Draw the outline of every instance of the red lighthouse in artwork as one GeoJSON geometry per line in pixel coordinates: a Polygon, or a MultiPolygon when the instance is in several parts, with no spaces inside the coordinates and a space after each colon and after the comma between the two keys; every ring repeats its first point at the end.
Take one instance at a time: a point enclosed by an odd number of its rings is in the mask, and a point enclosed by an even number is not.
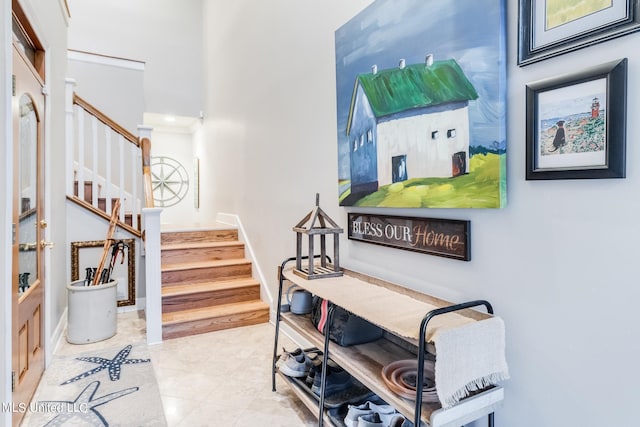
{"type": "Polygon", "coordinates": [[[592,102],[591,109],[591,118],[595,118],[599,117],[600,107],[599,99],[596,97],[594,97],[592,102]]]}

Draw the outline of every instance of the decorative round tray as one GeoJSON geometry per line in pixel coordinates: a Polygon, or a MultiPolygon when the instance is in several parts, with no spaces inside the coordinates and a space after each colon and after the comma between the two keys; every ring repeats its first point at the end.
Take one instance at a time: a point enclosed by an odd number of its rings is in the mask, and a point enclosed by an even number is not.
{"type": "MultiPolygon", "coordinates": [[[[382,368],[382,378],[387,387],[395,393],[404,398],[412,400],[416,400],[417,360],[413,359],[400,360],[390,363],[382,368]]],[[[423,374],[424,376],[424,383],[422,396],[423,402],[439,402],[435,385],[434,376],[434,361],[425,361],[423,374]]]]}

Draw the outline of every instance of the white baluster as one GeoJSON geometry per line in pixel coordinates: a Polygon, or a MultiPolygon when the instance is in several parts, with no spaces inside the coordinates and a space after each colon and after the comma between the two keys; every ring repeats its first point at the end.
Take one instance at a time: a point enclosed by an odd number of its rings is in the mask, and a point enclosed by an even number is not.
{"type": "Polygon", "coordinates": [[[73,96],[74,88],[76,83],[74,79],[67,78],[65,82],[65,144],[66,154],[65,158],[66,184],[66,194],[70,196],[73,195],[74,175],[74,143],[75,139],[74,134],[74,111],[73,96]]]}
{"type": "Polygon", "coordinates": [[[98,187],[98,181],[99,177],[98,168],[98,121],[95,116],[91,116],[91,122],[92,156],[93,160],[92,163],[92,197],[91,204],[95,207],[97,207],[98,187]]]}
{"type": "MultiPolygon", "coordinates": [[[[119,165],[119,196],[122,206],[125,201],[125,188],[124,184],[125,182],[125,157],[124,153],[125,141],[122,135],[118,135],[119,153],[119,157],[118,161],[119,165]]],[[[124,212],[125,210],[124,205],[120,212],[121,221],[124,221],[124,212]]]]}
{"type": "Polygon", "coordinates": [[[104,193],[106,204],[106,212],[112,212],[112,199],[111,195],[112,191],[112,158],[111,135],[112,131],[110,127],[105,126],[105,164],[106,162],[105,183],[106,190],[104,193]]]}
{"type": "Polygon", "coordinates": [[[85,159],[85,140],[84,117],[84,109],[78,106],[75,107],[78,126],[78,144],[77,148],[78,152],[78,159],[77,161],[78,165],[77,174],[78,196],[81,200],[85,200],[84,193],[84,181],[85,159]]]}
{"type": "Polygon", "coordinates": [[[133,144],[130,144],[131,150],[131,180],[132,188],[131,192],[130,209],[132,217],[132,227],[137,230],[138,197],[137,191],[138,187],[138,183],[139,171],[141,169],[138,157],[139,150],[137,146],[133,144]]]}

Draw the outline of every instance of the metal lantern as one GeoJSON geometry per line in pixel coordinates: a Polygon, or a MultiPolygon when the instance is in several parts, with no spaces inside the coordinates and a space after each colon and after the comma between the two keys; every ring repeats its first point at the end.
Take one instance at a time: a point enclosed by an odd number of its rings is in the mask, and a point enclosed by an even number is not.
{"type": "Polygon", "coordinates": [[[343,229],[338,226],[319,206],[319,194],[316,194],[316,207],[297,224],[292,228],[296,233],[296,266],[293,272],[298,275],[308,280],[320,278],[342,276],[343,273],[339,266],[339,234],[343,233],[343,229]],[[333,235],[334,245],[333,264],[329,263],[326,248],[326,235],[333,235]],[[308,258],[305,266],[303,265],[302,254],[302,247],[303,235],[308,235],[308,258]],[[320,254],[316,256],[314,249],[314,243],[316,234],[320,239],[320,254]],[[320,261],[318,264],[314,263],[316,258],[320,261]]]}

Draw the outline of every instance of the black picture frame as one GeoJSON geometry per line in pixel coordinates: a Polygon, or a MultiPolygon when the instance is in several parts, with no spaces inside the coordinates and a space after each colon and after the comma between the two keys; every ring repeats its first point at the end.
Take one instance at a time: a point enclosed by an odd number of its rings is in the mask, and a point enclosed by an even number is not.
{"type": "Polygon", "coordinates": [[[526,85],[526,180],[624,178],[626,169],[626,127],[627,57],[596,66],[574,74],[569,74],[538,81],[526,85]],[[585,105],[591,97],[590,105],[585,105]]]}
{"type": "Polygon", "coordinates": [[[632,33],[640,30],[640,0],[612,0],[611,6],[558,24],[549,24],[551,18],[547,15],[543,5],[548,3],[544,0],[519,0],[519,28],[518,51],[518,65],[522,67],[536,62],[632,33]]]}

